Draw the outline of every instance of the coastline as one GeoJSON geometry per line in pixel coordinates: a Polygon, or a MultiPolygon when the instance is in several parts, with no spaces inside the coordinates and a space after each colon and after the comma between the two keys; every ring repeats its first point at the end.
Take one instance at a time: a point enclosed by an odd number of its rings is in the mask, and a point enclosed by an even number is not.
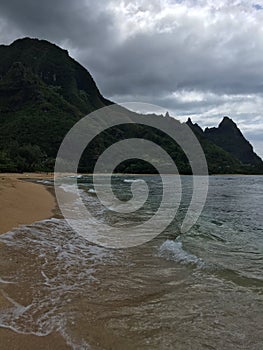
{"type": "MultiPolygon", "coordinates": [[[[2,173],[0,177],[0,234],[7,232],[21,225],[31,224],[36,221],[47,219],[53,217],[56,211],[56,203],[55,198],[51,191],[44,184],[31,182],[25,180],[49,179],[53,178],[53,174],[36,173],[16,174],[10,174],[2,173]]],[[[54,332],[46,336],[38,336],[30,334],[18,334],[12,330],[0,327],[1,349],[6,350],[11,349],[15,350],[24,349],[50,349],[54,348],[59,350],[71,348],[59,332],[54,332]]],[[[0,309],[12,306],[8,300],[0,293],[0,309]]]]}
{"type": "MultiPolygon", "coordinates": [[[[261,301],[256,294],[260,281],[260,266],[254,263],[254,254],[260,253],[261,242],[258,235],[261,223],[260,206],[262,195],[262,178],[257,180],[247,178],[238,180],[236,186],[227,178],[211,179],[212,187],[205,214],[200,221],[201,230],[177,240],[177,225],[157,242],[131,249],[123,254],[112,254],[85,244],[82,239],[75,239],[62,222],[57,225],[46,223],[26,232],[22,226],[20,235],[10,235],[11,244],[0,243],[1,250],[0,299],[0,309],[3,313],[2,327],[0,326],[1,349],[74,349],[103,348],[107,349],[144,348],[180,347],[184,349],[191,343],[206,347],[220,346],[260,346],[262,338],[259,325],[262,318],[259,310],[261,301]],[[221,269],[211,279],[210,264],[221,269]],[[244,240],[242,257],[239,261],[240,237],[244,240]],[[252,223],[248,212],[257,215],[252,223]],[[249,268],[252,273],[242,275],[249,268]],[[251,244],[246,251],[246,242],[251,244]],[[233,256],[227,254],[231,248],[233,256]],[[23,310],[19,316],[20,306],[23,310]],[[215,313],[219,318],[214,320],[215,313]],[[217,239],[211,240],[211,235],[217,239]],[[195,246],[193,250],[187,248],[195,246]]],[[[44,185],[38,182],[44,175],[26,174],[20,181],[33,184],[45,192],[53,193],[53,187],[43,181],[44,185]]],[[[124,181],[121,177],[113,188],[123,192],[128,185],[121,185],[124,181]]],[[[90,179],[86,179],[86,187],[90,188],[90,179]]],[[[58,212],[56,207],[53,216],[57,217],[58,212]]],[[[153,178],[153,184],[158,184],[153,178]]]]}

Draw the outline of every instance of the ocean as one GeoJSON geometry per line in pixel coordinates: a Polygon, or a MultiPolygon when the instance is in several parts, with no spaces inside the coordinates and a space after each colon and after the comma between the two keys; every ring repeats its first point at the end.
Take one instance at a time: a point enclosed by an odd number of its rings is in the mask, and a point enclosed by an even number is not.
{"type": "MultiPolygon", "coordinates": [[[[208,197],[201,216],[189,232],[181,234],[179,228],[190,202],[192,190],[192,176],[182,176],[183,197],[176,218],[162,234],[141,245],[124,249],[112,249],[95,245],[73,231],[63,218],[55,218],[20,227],[0,236],[0,291],[11,306],[2,310],[0,316],[0,326],[21,333],[42,336],[58,331],[73,349],[150,349],[172,350],[205,349],[238,349],[261,350],[263,345],[263,176],[230,176],[210,176],[208,197]]],[[[115,214],[100,204],[90,176],[79,176],[78,180],[82,198],[86,206],[98,220],[107,224],[125,227],[136,225],[149,219],[158,208],[162,194],[161,182],[158,176],[116,176],[111,180],[114,191],[120,199],[127,200],[131,197],[130,186],[134,181],[145,180],[149,187],[149,197],[142,208],[131,214],[115,214]]],[[[69,178],[64,190],[71,191],[71,182],[69,178]]],[[[91,224],[86,230],[92,230],[91,224]]],[[[51,186],[51,181],[45,184],[51,186]]]]}

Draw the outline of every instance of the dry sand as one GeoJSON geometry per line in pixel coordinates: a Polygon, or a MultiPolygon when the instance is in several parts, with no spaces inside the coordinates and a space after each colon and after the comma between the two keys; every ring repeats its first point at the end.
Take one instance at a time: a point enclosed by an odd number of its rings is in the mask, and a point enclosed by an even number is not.
{"type": "Polygon", "coordinates": [[[0,174],[0,233],[6,232],[22,224],[29,224],[39,220],[46,219],[52,217],[55,206],[55,200],[51,193],[47,190],[45,186],[25,181],[22,179],[44,179],[51,178],[53,175],[37,174],[0,174]]]}
{"type": "MultiPolygon", "coordinates": [[[[32,183],[24,180],[29,179],[45,179],[52,178],[54,175],[38,174],[0,174],[0,233],[6,232],[22,224],[30,224],[36,221],[46,219],[52,217],[56,206],[55,198],[47,189],[44,185],[32,183]]],[[[60,334],[54,333],[44,337],[40,337],[33,335],[18,334],[8,329],[0,328],[0,346],[1,350],[33,350],[37,349],[42,350],[65,350],[70,348],[60,334]]],[[[0,309],[10,306],[8,301],[0,293],[0,309]]]]}

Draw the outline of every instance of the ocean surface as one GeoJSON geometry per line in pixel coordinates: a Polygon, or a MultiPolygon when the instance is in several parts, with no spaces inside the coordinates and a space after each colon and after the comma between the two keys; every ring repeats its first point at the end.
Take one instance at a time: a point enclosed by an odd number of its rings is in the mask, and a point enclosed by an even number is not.
{"type": "MultiPolygon", "coordinates": [[[[0,326],[21,333],[43,336],[55,331],[59,331],[73,349],[150,349],[177,349],[218,349],[222,350],[235,349],[263,350],[263,176],[211,176],[210,180],[208,200],[198,221],[187,234],[180,234],[179,228],[188,207],[192,191],[192,177],[182,176],[183,192],[182,202],[175,220],[162,234],[149,242],[136,247],[118,250],[97,246],[75,233],[63,219],[55,218],[24,226],[0,236],[0,290],[11,306],[0,312],[0,326]]],[[[112,185],[117,196],[123,200],[130,199],[130,187],[133,181],[144,180],[149,184],[149,196],[143,208],[132,214],[115,214],[101,205],[96,196],[91,177],[83,176],[78,179],[83,201],[96,218],[111,225],[135,225],[150,218],[158,207],[162,193],[160,178],[156,176],[114,176],[112,185]]],[[[64,190],[71,191],[71,182],[69,178],[64,190]]],[[[86,229],[92,230],[92,225],[86,229]]]]}

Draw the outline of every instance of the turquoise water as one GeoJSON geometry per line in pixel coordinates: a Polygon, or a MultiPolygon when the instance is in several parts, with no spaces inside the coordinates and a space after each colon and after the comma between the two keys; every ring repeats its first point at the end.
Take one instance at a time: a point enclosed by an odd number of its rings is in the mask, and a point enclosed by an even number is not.
{"type": "MultiPolygon", "coordinates": [[[[58,330],[74,349],[262,349],[263,339],[263,219],[262,213],[263,197],[263,176],[210,176],[209,194],[203,213],[196,224],[188,233],[180,235],[179,227],[188,207],[192,190],[192,178],[186,176],[182,178],[183,190],[183,199],[176,219],[160,236],[141,246],[120,250],[108,249],[94,245],[72,231],[63,219],[52,219],[25,226],[1,236],[0,275],[0,287],[3,295],[13,306],[1,311],[0,325],[18,332],[42,335],[58,330]]],[[[79,177],[79,184],[84,202],[95,217],[105,223],[128,227],[147,220],[157,209],[161,199],[162,189],[159,177],[155,176],[139,177],[115,176],[111,182],[117,196],[125,201],[131,197],[130,187],[133,180],[144,179],[150,187],[149,197],[142,209],[132,215],[116,214],[100,205],[93,190],[91,177],[79,177]]],[[[71,183],[69,179],[65,190],[70,190],[71,183]]]]}

